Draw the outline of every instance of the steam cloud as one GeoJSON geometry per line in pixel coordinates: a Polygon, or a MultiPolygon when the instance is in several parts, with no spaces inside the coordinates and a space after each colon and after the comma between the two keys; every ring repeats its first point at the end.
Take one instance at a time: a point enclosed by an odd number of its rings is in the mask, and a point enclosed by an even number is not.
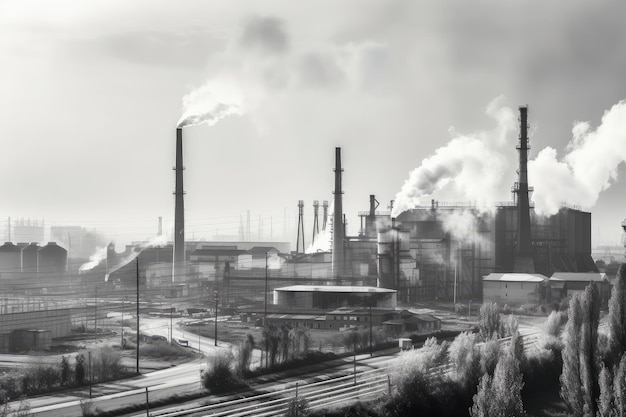
{"type": "Polygon", "coordinates": [[[216,79],[209,81],[200,88],[190,93],[183,97],[183,102],[184,112],[179,121],[177,127],[181,127],[206,123],[211,126],[228,115],[244,115],[243,97],[241,90],[238,84],[230,80],[224,79],[216,79]]]}
{"type": "Polygon", "coordinates": [[[434,155],[424,159],[419,167],[414,169],[396,197],[392,217],[395,217],[401,213],[420,204],[423,198],[427,197],[449,185],[453,186],[465,198],[473,201],[480,200],[494,201],[505,185],[503,173],[511,169],[510,164],[511,156],[507,157],[506,147],[511,145],[506,140],[507,136],[516,129],[516,115],[510,108],[500,106],[503,97],[498,97],[487,106],[486,114],[498,122],[495,129],[467,135],[458,135],[444,146],[436,150],[434,155]]]}
{"type": "Polygon", "coordinates": [[[103,247],[97,247],[94,253],[89,257],[90,261],[81,265],[79,268],[79,272],[82,272],[90,270],[94,268],[98,265],[104,260],[106,260],[107,254],[107,246],[103,247]]]}
{"type": "Polygon", "coordinates": [[[547,147],[540,151],[535,159],[529,162],[529,183],[534,187],[533,200],[535,204],[535,210],[538,214],[549,215],[555,214],[559,210],[561,203],[576,204],[588,209],[595,204],[601,192],[609,188],[618,178],[618,166],[626,160],[626,103],[622,100],[605,112],[597,129],[593,130],[588,122],[577,122],[572,129],[573,138],[567,146],[565,155],[560,161],[554,148],[547,147]]]}
{"type": "MultiPolygon", "coordinates": [[[[563,203],[578,205],[588,209],[595,205],[600,193],[610,187],[618,178],[618,166],[626,160],[626,103],[622,100],[604,113],[599,126],[594,131],[588,122],[579,122],[574,125],[572,131],[573,136],[566,148],[566,155],[559,160],[556,150],[550,147],[543,148],[534,160],[530,160],[528,166],[529,184],[535,188],[532,198],[535,204],[535,212],[540,215],[554,215],[563,203]]],[[[455,137],[443,147],[436,150],[435,154],[423,160],[421,165],[413,171],[397,195],[392,217],[420,204],[422,199],[452,185],[458,193],[469,200],[496,201],[503,186],[510,186],[502,180],[517,162],[510,157],[513,142],[506,140],[507,135],[517,128],[513,111],[505,107],[499,107],[500,97],[488,105],[486,113],[499,123],[493,131],[455,137]]]]}
{"type": "Polygon", "coordinates": [[[328,212],[327,226],[325,230],[320,231],[316,238],[314,243],[309,246],[305,251],[306,254],[321,252],[330,252],[332,245],[332,229],[331,225],[333,220],[334,200],[331,200],[329,205],[328,212]]]}
{"type": "Polygon", "coordinates": [[[386,45],[369,41],[339,45],[330,43],[298,45],[299,49],[294,48],[281,20],[273,17],[253,17],[246,22],[238,39],[227,45],[223,51],[211,57],[210,66],[213,71],[204,85],[183,97],[183,113],[178,123],[178,127],[202,124],[213,125],[229,115],[248,115],[263,133],[274,120],[282,126],[285,115],[284,106],[290,106],[288,97],[302,93],[324,91],[335,94],[339,91],[350,89],[357,91],[375,84],[371,80],[373,62],[384,62],[386,58],[386,45]]]}

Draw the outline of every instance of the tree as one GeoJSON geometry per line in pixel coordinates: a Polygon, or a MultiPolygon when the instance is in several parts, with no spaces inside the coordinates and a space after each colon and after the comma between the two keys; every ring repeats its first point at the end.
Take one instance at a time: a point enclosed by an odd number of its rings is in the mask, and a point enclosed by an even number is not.
{"type": "Polygon", "coordinates": [[[613,394],[616,413],[616,417],[626,417],[626,355],[623,355],[621,360],[618,365],[615,372],[614,379],[613,384],[614,382],[614,396],[613,394]]]}
{"type": "Polygon", "coordinates": [[[499,335],[501,329],[500,316],[500,309],[496,303],[490,302],[492,303],[483,303],[480,309],[478,325],[480,336],[483,341],[489,340],[494,334],[499,335]]]}
{"type": "Polygon", "coordinates": [[[603,363],[602,366],[599,377],[600,395],[598,402],[598,417],[615,417],[616,413],[613,395],[612,379],[611,374],[607,367],[603,363]]]}
{"type": "Polygon", "coordinates": [[[501,356],[496,367],[492,381],[493,401],[492,408],[492,416],[503,417],[515,417],[524,415],[524,411],[521,396],[521,391],[523,386],[522,375],[520,371],[520,363],[511,352],[508,352],[501,356]]]}
{"type": "Polygon", "coordinates": [[[600,295],[597,286],[592,282],[586,287],[582,297],[582,318],[580,344],[580,370],[581,382],[585,404],[585,414],[594,417],[597,413],[597,400],[600,391],[598,379],[600,372],[600,361],[598,351],[598,328],[600,316],[600,295]]]}
{"type": "Polygon", "coordinates": [[[626,349],[626,264],[622,264],[617,275],[617,279],[612,289],[609,304],[608,321],[609,335],[611,342],[612,352],[615,358],[620,358],[626,349]]]}
{"type": "Polygon", "coordinates": [[[81,353],[76,356],[75,375],[76,383],[80,385],[84,384],[85,378],[85,358],[84,354],[81,353]]]}
{"type": "Polygon", "coordinates": [[[475,335],[468,332],[463,332],[458,335],[451,344],[449,348],[449,356],[456,369],[458,379],[461,382],[475,387],[477,383],[479,375],[479,351],[476,346],[476,340],[475,335]]]}
{"type": "Polygon", "coordinates": [[[566,339],[564,349],[562,353],[563,361],[563,367],[561,377],[561,395],[573,416],[590,416],[595,417],[597,413],[597,401],[600,391],[598,379],[600,371],[600,364],[598,350],[598,329],[600,313],[600,297],[598,289],[594,283],[590,283],[583,293],[575,295],[570,302],[569,314],[570,318],[566,326],[566,339]]]}
{"type": "Polygon", "coordinates": [[[484,374],[493,375],[500,355],[501,346],[497,339],[493,338],[485,342],[483,346],[481,351],[480,362],[481,372],[484,374]]]}
{"type": "Polygon", "coordinates": [[[67,385],[69,381],[71,368],[70,367],[69,361],[66,356],[62,356],[61,363],[61,381],[62,385],[67,385]]]}
{"type": "Polygon", "coordinates": [[[565,345],[562,354],[563,363],[562,372],[560,379],[561,383],[560,395],[566,404],[570,412],[573,417],[583,417],[583,404],[580,377],[580,363],[579,356],[580,334],[580,329],[582,322],[582,314],[579,294],[574,294],[570,300],[568,313],[569,319],[565,328],[565,345]]]}
{"type": "Polygon", "coordinates": [[[493,404],[493,397],[491,379],[489,374],[485,373],[481,378],[479,384],[478,391],[473,398],[473,404],[470,410],[471,417],[491,417],[491,407],[493,404]]]}

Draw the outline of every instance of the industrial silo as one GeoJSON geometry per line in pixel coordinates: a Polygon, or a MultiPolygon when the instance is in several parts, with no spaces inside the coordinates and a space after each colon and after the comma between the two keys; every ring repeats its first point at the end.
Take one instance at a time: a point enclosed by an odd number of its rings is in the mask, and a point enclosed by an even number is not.
{"type": "Polygon", "coordinates": [[[4,245],[0,246],[0,273],[3,275],[19,274],[21,271],[21,250],[22,249],[10,242],[6,242],[4,245]]]}
{"type": "Polygon", "coordinates": [[[39,273],[42,278],[53,277],[59,277],[66,273],[67,259],[67,250],[61,247],[54,242],[50,242],[46,245],[38,250],[38,267],[39,273]]]}
{"type": "Polygon", "coordinates": [[[38,252],[40,248],[36,242],[33,242],[28,245],[22,248],[21,253],[22,272],[30,276],[36,276],[38,265],[38,252]]]}

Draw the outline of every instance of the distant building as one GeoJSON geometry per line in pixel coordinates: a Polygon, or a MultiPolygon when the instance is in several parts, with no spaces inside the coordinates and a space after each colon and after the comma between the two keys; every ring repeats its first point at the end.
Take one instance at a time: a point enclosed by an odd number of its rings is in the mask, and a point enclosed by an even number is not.
{"type": "Polygon", "coordinates": [[[586,273],[578,273],[556,272],[549,278],[550,290],[550,297],[552,301],[557,302],[568,298],[577,293],[583,292],[588,285],[593,281],[597,284],[600,295],[603,302],[608,302],[611,290],[611,285],[609,279],[605,273],[592,272],[586,273]]]}
{"type": "Polygon", "coordinates": [[[42,221],[27,219],[27,220],[22,219],[17,221],[13,224],[13,240],[17,242],[43,242],[44,238],[44,232],[45,228],[43,219],[42,221]]]}
{"type": "Polygon", "coordinates": [[[546,287],[548,279],[546,276],[539,274],[514,273],[491,273],[483,278],[483,302],[495,302],[501,305],[520,305],[530,303],[542,303],[545,297],[546,287]]]}
{"type": "Polygon", "coordinates": [[[274,299],[276,305],[284,308],[307,309],[335,309],[343,307],[360,307],[369,305],[371,302],[373,307],[391,309],[395,309],[397,305],[396,290],[374,287],[348,286],[324,286],[302,285],[295,285],[286,287],[278,288],[274,289],[274,299]]]}

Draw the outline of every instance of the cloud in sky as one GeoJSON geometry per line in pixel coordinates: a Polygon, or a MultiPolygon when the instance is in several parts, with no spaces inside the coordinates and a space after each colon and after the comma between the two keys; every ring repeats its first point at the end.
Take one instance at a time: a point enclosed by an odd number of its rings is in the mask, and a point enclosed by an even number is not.
{"type": "MultiPolygon", "coordinates": [[[[125,2],[116,0],[47,2],[42,0],[6,0],[0,3],[0,52],[6,58],[0,72],[0,122],[3,127],[2,145],[13,153],[0,170],[5,179],[23,171],[19,180],[5,184],[7,214],[75,218],[89,208],[88,216],[110,216],[109,224],[122,217],[146,218],[146,224],[159,215],[172,217],[173,129],[181,113],[181,98],[213,80],[229,80],[243,87],[241,96],[246,112],[212,127],[188,129],[188,210],[190,219],[238,214],[253,206],[263,213],[282,215],[285,206],[295,212],[297,199],[311,201],[332,192],[333,147],[342,145],[344,157],[345,206],[349,220],[367,204],[367,195],[376,194],[380,202],[394,198],[410,171],[450,140],[448,129],[452,125],[460,132],[477,132],[494,126],[483,106],[501,93],[508,99],[503,108],[528,103],[534,132],[531,158],[548,145],[564,156],[573,120],[589,120],[590,126],[599,126],[601,112],[626,97],[622,74],[626,73],[626,30],[619,18],[626,14],[626,4],[573,1],[566,6],[535,0],[529,2],[383,1],[238,2],[150,1],[125,2]],[[139,200],[132,178],[149,177],[139,200]],[[207,178],[220,178],[206,193],[207,178]]],[[[605,204],[600,193],[599,208],[609,215],[593,217],[604,221],[619,214],[611,199],[605,204]]]]}

